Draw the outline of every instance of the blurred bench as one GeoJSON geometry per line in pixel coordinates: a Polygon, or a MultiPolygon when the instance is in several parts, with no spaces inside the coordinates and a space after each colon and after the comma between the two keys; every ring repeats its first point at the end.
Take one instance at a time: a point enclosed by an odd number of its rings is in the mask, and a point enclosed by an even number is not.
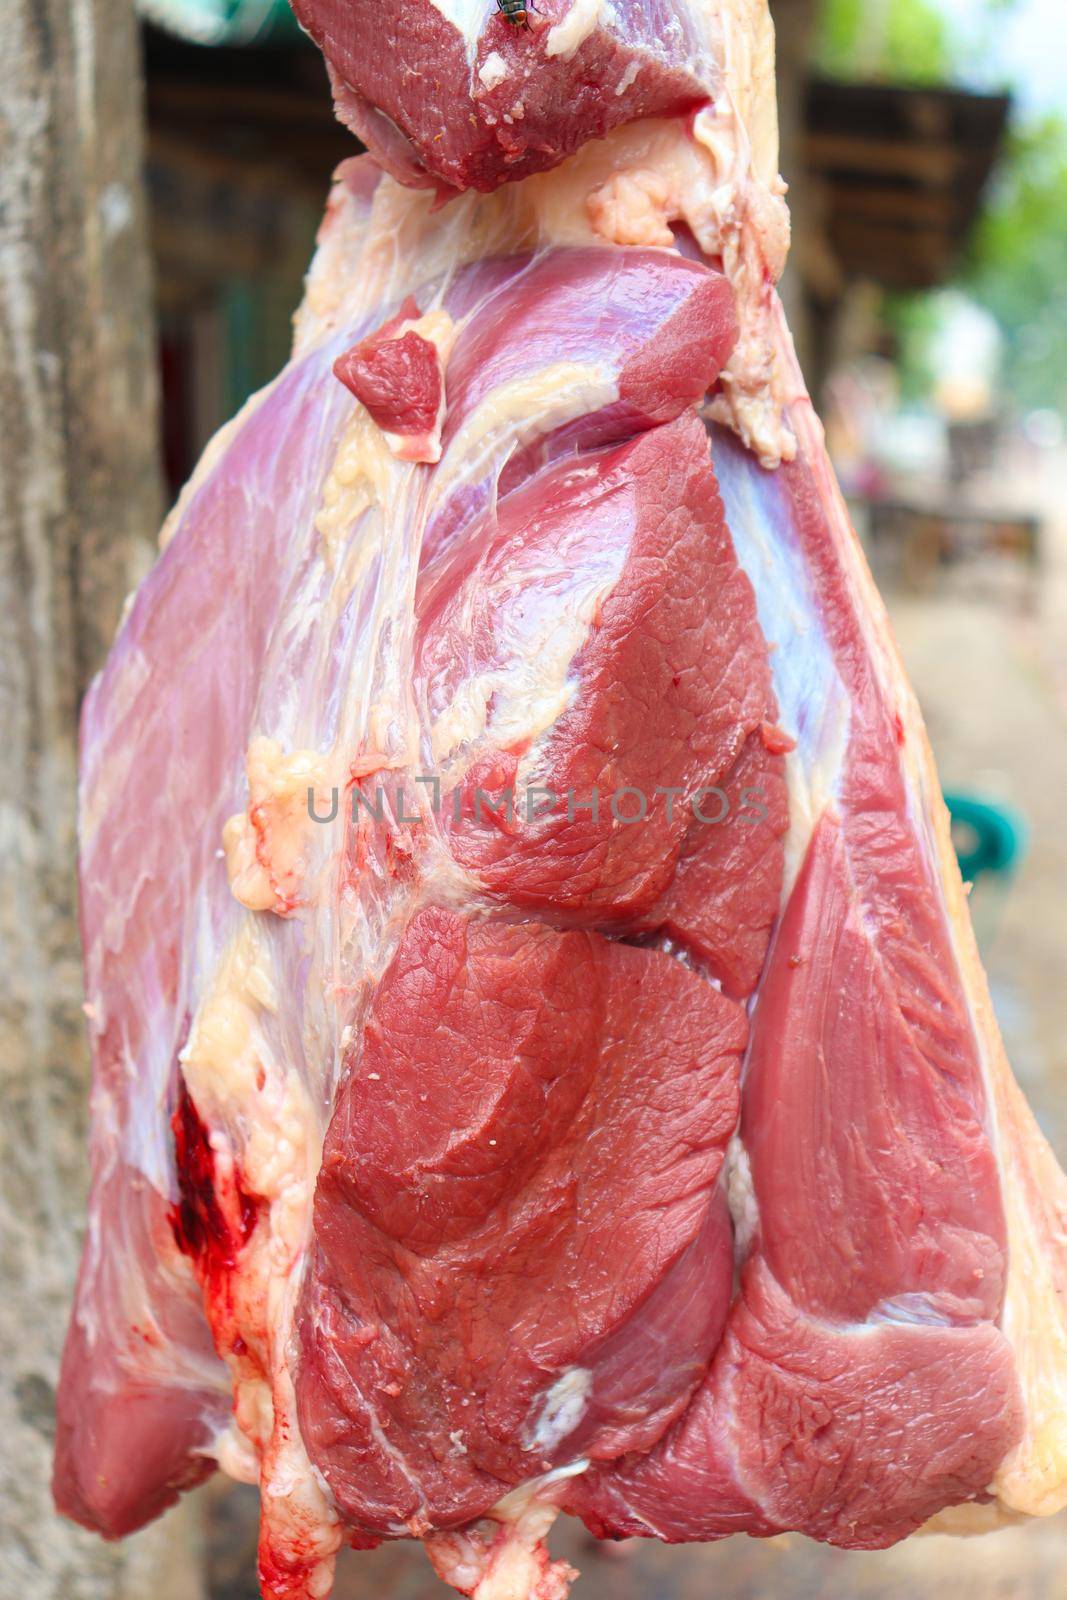
{"type": "Polygon", "coordinates": [[[999,570],[1006,562],[1035,584],[1041,566],[1042,520],[1034,515],[989,511],[955,505],[924,505],[903,500],[882,499],[865,502],[869,555],[876,574],[885,582],[896,582],[915,593],[928,590],[942,570],[966,565],[977,570],[994,563],[999,570]]]}

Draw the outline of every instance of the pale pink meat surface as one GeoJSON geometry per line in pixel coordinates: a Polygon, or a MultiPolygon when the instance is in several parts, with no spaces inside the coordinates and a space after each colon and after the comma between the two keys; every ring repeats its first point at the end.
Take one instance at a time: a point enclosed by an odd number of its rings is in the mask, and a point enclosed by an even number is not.
{"type": "Polygon", "coordinates": [[[954,1507],[954,1527],[1058,1510],[1067,1500],[1066,1184],[1015,1090],[992,1018],[923,727],[830,470],[773,289],[784,255],[768,20],[762,0],[657,7],[545,3],[523,28],[491,7],[301,0],[297,13],[327,53],[339,103],[373,152],[338,169],[288,367],[209,447],[83,713],[81,899],[94,1068],[90,1221],[59,1391],[55,1489],[59,1509],[111,1537],[136,1529],[217,1466],[261,1488],[260,1582],[267,1600],[325,1597],[340,1544],[420,1537],[441,1577],[479,1600],[562,1600],[573,1574],[543,1543],[561,1509],[602,1535],[694,1540],[795,1531],[853,1549],[890,1545],[954,1507]]]}

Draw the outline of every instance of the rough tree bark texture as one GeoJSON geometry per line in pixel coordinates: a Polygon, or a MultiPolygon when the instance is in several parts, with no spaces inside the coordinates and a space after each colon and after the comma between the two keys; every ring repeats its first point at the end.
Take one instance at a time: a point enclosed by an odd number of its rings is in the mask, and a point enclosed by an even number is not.
{"type": "Polygon", "coordinates": [[[76,721],[80,696],[112,636],[124,596],[148,558],[159,511],[153,338],[141,190],[141,104],[136,30],[129,0],[4,0],[0,80],[0,730],[0,1330],[4,1348],[0,1394],[0,1593],[24,1600],[194,1599],[200,1592],[194,1510],[117,1550],[56,1520],[48,1493],[54,1381],[75,1266],[85,1193],[85,1128],[88,1088],[74,886],[76,721]]]}

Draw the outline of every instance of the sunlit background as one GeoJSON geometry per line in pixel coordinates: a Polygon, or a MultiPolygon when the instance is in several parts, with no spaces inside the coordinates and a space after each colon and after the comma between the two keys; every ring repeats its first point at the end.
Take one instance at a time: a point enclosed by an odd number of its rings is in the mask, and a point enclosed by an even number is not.
{"type": "MultiPolygon", "coordinates": [[[[784,170],[791,186],[795,242],[785,293],[803,364],[826,425],[833,453],[931,727],[1008,1051],[1046,1131],[1067,1159],[1067,485],[1067,61],[1062,0],[771,0],[779,32],[784,170]]],[[[285,360],[289,329],[333,165],[354,147],[333,121],[320,57],[297,33],[281,0],[144,0],[150,181],[167,479],[176,492],[212,431],[285,360]]],[[[573,1528],[558,1541],[582,1572],[584,1600],[749,1600],[940,1595],[962,1587],[970,1600],[1054,1600],[1067,1594],[1067,1528],[1055,1523],[964,1543],[928,1537],[885,1555],[842,1555],[795,1540],[670,1551],[647,1545],[599,1548],[573,1528]]],[[[209,1491],[211,1600],[253,1600],[255,1496],[217,1486],[209,1491]]],[[[343,1564],[338,1594],[404,1600],[443,1593],[417,1547],[395,1546],[343,1564]]]]}

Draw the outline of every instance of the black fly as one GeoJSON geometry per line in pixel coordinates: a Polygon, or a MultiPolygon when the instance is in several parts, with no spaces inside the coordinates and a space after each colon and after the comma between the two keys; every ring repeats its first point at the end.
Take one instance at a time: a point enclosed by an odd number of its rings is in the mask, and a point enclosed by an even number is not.
{"type": "Polygon", "coordinates": [[[534,8],[524,0],[497,0],[498,11],[509,24],[526,29],[530,28],[528,12],[534,8]]]}

